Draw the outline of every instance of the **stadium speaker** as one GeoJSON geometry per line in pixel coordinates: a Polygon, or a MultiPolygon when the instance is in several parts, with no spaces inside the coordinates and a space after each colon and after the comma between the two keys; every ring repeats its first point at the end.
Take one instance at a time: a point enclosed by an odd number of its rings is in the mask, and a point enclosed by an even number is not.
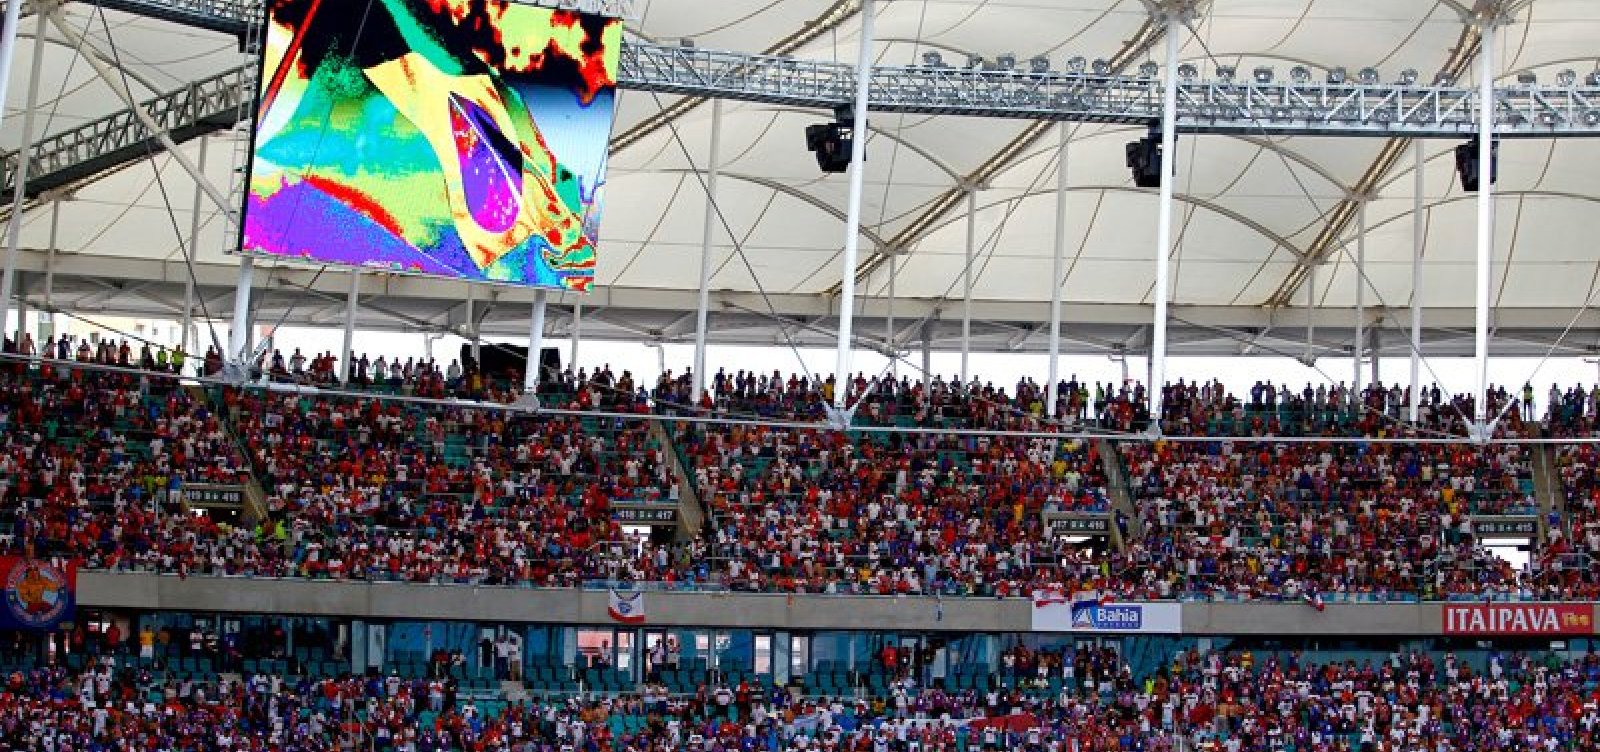
{"type": "MultiPolygon", "coordinates": [[[[1479,191],[1479,176],[1480,164],[1478,139],[1474,139],[1466,143],[1458,146],[1455,151],[1457,169],[1463,190],[1470,193],[1479,191]]],[[[1495,139],[1491,145],[1491,186],[1498,183],[1498,160],[1499,140],[1495,139]]]]}
{"type": "Polygon", "coordinates": [[[835,122],[810,125],[806,129],[806,141],[808,150],[814,154],[819,168],[823,173],[842,173],[847,171],[850,163],[854,137],[854,120],[852,107],[840,107],[835,112],[835,122]]]}
{"type": "Polygon", "coordinates": [[[1161,184],[1163,165],[1162,145],[1158,126],[1152,126],[1151,133],[1144,138],[1126,145],[1126,160],[1136,186],[1140,188],[1159,188],[1161,184]]]}

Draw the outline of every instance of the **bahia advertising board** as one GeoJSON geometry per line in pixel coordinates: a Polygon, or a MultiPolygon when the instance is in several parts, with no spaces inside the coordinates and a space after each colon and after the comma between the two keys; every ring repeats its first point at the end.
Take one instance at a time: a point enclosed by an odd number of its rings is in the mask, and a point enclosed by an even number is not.
{"type": "Polygon", "coordinates": [[[1179,634],[1182,630],[1181,605],[1174,603],[1123,603],[1076,596],[1069,598],[1049,593],[1039,593],[1034,596],[1032,615],[1032,630],[1042,632],[1179,634]]]}

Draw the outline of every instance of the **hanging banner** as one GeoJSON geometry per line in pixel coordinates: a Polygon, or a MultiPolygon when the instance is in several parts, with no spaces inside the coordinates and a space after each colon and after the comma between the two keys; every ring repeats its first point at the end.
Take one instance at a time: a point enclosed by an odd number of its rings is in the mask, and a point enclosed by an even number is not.
{"type": "Polygon", "coordinates": [[[1109,514],[1086,514],[1046,512],[1042,514],[1043,524],[1050,534],[1056,536],[1110,536],[1112,528],[1112,520],[1109,514]]]}
{"type": "Polygon", "coordinates": [[[1444,605],[1443,610],[1443,633],[1447,635],[1487,636],[1499,635],[1520,636],[1562,636],[1591,635],[1595,633],[1593,606],[1588,604],[1472,604],[1468,605],[1444,605]]]}
{"type": "Polygon", "coordinates": [[[1473,515],[1472,520],[1472,528],[1475,535],[1480,538],[1489,537],[1533,538],[1538,537],[1538,519],[1532,516],[1493,516],[1473,515]]]}
{"type": "Polygon", "coordinates": [[[1070,599],[1058,593],[1041,592],[1034,595],[1031,624],[1033,631],[1048,632],[1132,633],[1177,634],[1182,633],[1182,608],[1177,603],[1131,603],[1109,602],[1090,594],[1077,594],[1070,599]]]}
{"type": "Polygon", "coordinates": [[[677,524],[678,510],[676,505],[614,503],[611,507],[612,518],[618,523],[626,525],[652,525],[673,526],[677,524]]]}
{"type": "Polygon", "coordinates": [[[12,556],[0,556],[0,582],[4,586],[3,605],[0,609],[0,629],[27,630],[50,630],[75,616],[76,564],[59,567],[45,561],[12,556]]]}
{"type": "Polygon", "coordinates": [[[621,592],[613,589],[608,591],[608,614],[614,621],[625,624],[634,625],[644,624],[646,619],[644,595],[643,591],[635,591],[621,592]]]}
{"type": "Polygon", "coordinates": [[[192,507],[236,509],[242,507],[245,497],[244,486],[232,484],[185,483],[182,488],[182,496],[184,503],[192,507]]]}

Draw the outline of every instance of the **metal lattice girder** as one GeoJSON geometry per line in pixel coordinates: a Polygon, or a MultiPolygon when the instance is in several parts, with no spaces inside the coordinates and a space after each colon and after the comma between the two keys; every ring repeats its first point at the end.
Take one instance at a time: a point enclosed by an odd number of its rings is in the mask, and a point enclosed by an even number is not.
{"type": "MultiPolygon", "coordinates": [[[[28,195],[32,196],[73,183],[162,147],[131,110],[122,110],[72,129],[46,137],[36,143],[29,168],[28,195]]],[[[141,103],[148,114],[178,142],[231,126],[235,123],[241,110],[240,104],[249,100],[248,78],[240,75],[242,68],[233,68],[141,103]]],[[[0,181],[5,197],[14,192],[18,153],[13,151],[0,156],[0,181]]]]}
{"type": "MultiPolygon", "coordinates": [[[[1179,83],[1179,129],[1186,133],[1458,137],[1476,132],[1476,89],[1385,84],[1274,83],[1198,81],[1179,83]]],[[[871,94],[874,111],[1136,124],[1154,122],[1161,114],[1162,82],[1146,77],[922,67],[880,66],[874,70],[871,94]]],[[[705,95],[792,106],[831,108],[849,103],[855,70],[849,64],[635,43],[623,48],[618,84],[626,88],[690,95],[705,95]]],[[[1498,90],[1498,133],[1503,136],[1600,135],[1600,86],[1517,85],[1498,90]]]]}
{"type": "Polygon", "coordinates": [[[193,27],[237,35],[242,33],[250,14],[261,14],[261,0],[98,0],[97,4],[107,8],[160,19],[193,27]]]}
{"type": "MultiPolygon", "coordinates": [[[[1478,92],[1472,88],[1371,83],[1257,82],[1253,79],[1234,81],[1179,81],[1179,131],[1186,133],[1458,138],[1474,134],[1478,92]]],[[[1162,82],[1142,76],[1106,76],[1077,73],[885,66],[875,69],[871,92],[872,107],[878,111],[1085,122],[1148,123],[1160,116],[1162,82]]],[[[618,84],[622,88],[825,109],[847,104],[851,100],[854,70],[850,64],[632,42],[622,48],[618,84]]],[[[1513,85],[1497,90],[1497,133],[1504,137],[1600,136],[1600,87],[1591,80],[1563,86],[1513,85]]],[[[259,0],[108,0],[107,7],[237,33],[259,0]]],[[[538,4],[587,9],[596,4],[617,12],[632,10],[630,0],[544,0],[538,4]]]]}

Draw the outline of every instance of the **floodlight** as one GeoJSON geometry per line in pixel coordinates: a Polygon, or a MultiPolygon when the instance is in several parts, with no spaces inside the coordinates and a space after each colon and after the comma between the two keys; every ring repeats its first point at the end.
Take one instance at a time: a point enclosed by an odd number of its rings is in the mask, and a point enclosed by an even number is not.
{"type": "Polygon", "coordinates": [[[982,70],[985,66],[985,59],[979,55],[968,55],[967,60],[967,68],[971,70],[982,70]]]}
{"type": "Polygon", "coordinates": [[[1326,82],[1333,85],[1341,85],[1345,83],[1347,76],[1347,70],[1343,67],[1335,67],[1327,72],[1326,82]]]}
{"type": "Polygon", "coordinates": [[[1590,87],[1600,87],[1600,71],[1596,71],[1590,73],[1587,77],[1587,82],[1590,87]]]}
{"type": "Polygon", "coordinates": [[[1259,66],[1254,69],[1253,76],[1256,83],[1261,84],[1270,84],[1273,80],[1275,73],[1273,68],[1269,66],[1259,66]]]}
{"type": "Polygon", "coordinates": [[[810,125],[805,130],[807,149],[813,153],[820,170],[825,173],[845,173],[851,165],[854,134],[854,120],[853,115],[840,111],[835,113],[835,122],[810,125]]]}
{"type": "Polygon", "coordinates": [[[1030,68],[1033,73],[1038,74],[1048,73],[1051,68],[1051,64],[1049,58],[1044,56],[1036,56],[1030,59],[1030,68]]]}
{"type": "Polygon", "coordinates": [[[1400,73],[1398,83],[1403,86],[1412,86],[1416,84],[1419,78],[1419,72],[1413,68],[1407,68],[1400,73]]]}
{"type": "Polygon", "coordinates": [[[1191,63],[1183,63],[1178,68],[1178,75],[1181,80],[1188,81],[1194,80],[1199,74],[1197,67],[1191,63]]]}
{"type": "Polygon", "coordinates": [[[1435,86],[1448,87],[1455,85],[1455,77],[1451,72],[1442,70],[1435,75],[1433,80],[1435,86]]]}
{"type": "MultiPolygon", "coordinates": [[[[1457,170],[1464,192],[1474,193],[1479,190],[1480,148],[1478,139],[1474,138],[1466,143],[1458,146],[1455,151],[1457,170]]],[[[1499,139],[1491,142],[1490,184],[1496,183],[1498,179],[1498,161],[1499,139]]]]}
{"type": "Polygon", "coordinates": [[[1537,84],[1537,74],[1532,71],[1524,71],[1517,74],[1516,79],[1519,84],[1531,86],[1537,84]]]}
{"type": "Polygon", "coordinates": [[[1365,85],[1378,85],[1381,81],[1381,73],[1374,67],[1369,66],[1361,69],[1358,74],[1358,80],[1365,85]]]}
{"type": "Polygon", "coordinates": [[[944,67],[944,65],[941,53],[935,50],[931,50],[923,53],[922,58],[924,66],[937,68],[944,67]]]}
{"type": "Polygon", "coordinates": [[[1559,85],[1565,87],[1571,87],[1577,82],[1577,73],[1571,69],[1564,69],[1557,74],[1557,80],[1559,85]]]}
{"type": "Polygon", "coordinates": [[[1105,75],[1109,74],[1111,67],[1110,62],[1104,59],[1095,59],[1092,64],[1092,70],[1097,75],[1105,75]]]}
{"type": "Polygon", "coordinates": [[[1540,121],[1545,125],[1553,125],[1557,123],[1558,117],[1555,112],[1546,110],[1540,113],[1540,121]]]}
{"type": "Polygon", "coordinates": [[[679,39],[680,48],[691,49],[696,46],[694,39],[686,37],[679,39]]]}
{"type": "Polygon", "coordinates": [[[1590,109],[1585,112],[1584,117],[1586,124],[1593,126],[1600,125],[1600,109],[1590,109]]]}
{"type": "Polygon", "coordinates": [[[1297,84],[1304,84],[1309,83],[1311,76],[1311,72],[1308,67],[1301,65],[1296,65],[1291,69],[1290,74],[1291,80],[1297,84]]]}
{"type": "Polygon", "coordinates": [[[1087,67],[1087,60],[1081,56],[1074,56],[1067,61],[1068,71],[1074,74],[1080,74],[1084,73],[1087,67]]]}
{"type": "Polygon", "coordinates": [[[1002,71],[1011,71],[1015,69],[1017,60],[1013,53],[1003,53],[996,57],[997,68],[1002,71]]]}
{"type": "Polygon", "coordinates": [[[1145,79],[1155,79],[1161,67],[1154,61],[1147,61],[1139,66],[1139,72],[1140,76],[1145,79]]]}
{"type": "Polygon", "coordinates": [[[1143,139],[1127,143],[1125,147],[1126,164],[1130,169],[1135,186],[1141,188],[1160,188],[1162,183],[1164,160],[1159,124],[1152,123],[1148,135],[1143,139]]]}
{"type": "Polygon", "coordinates": [[[1235,66],[1227,65],[1219,65],[1216,69],[1216,75],[1218,80],[1225,82],[1230,82],[1235,78],[1236,72],[1235,66]]]}

